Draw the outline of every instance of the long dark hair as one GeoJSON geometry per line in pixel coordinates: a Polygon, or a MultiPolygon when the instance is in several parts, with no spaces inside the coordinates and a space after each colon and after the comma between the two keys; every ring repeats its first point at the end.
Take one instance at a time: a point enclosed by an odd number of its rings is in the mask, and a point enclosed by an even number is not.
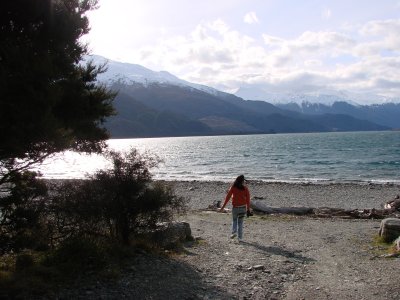
{"type": "Polygon", "coordinates": [[[239,175],[235,180],[233,184],[233,186],[239,189],[243,190],[244,188],[244,182],[245,180],[244,175],[239,175]]]}

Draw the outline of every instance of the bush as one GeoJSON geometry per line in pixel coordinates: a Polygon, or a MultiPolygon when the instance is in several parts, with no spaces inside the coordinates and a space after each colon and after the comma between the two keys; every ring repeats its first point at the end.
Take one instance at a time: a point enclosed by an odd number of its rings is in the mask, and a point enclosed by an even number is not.
{"type": "Polygon", "coordinates": [[[75,237],[88,236],[104,237],[109,235],[108,225],[101,217],[103,209],[96,200],[97,194],[91,180],[73,180],[71,181],[63,181],[52,186],[52,191],[48,207],[48,221],[47,228],[50,234],[50,243],[53,248],[61,242],[75,237]]]}
{"type": "Polygon", "coordinates": [[[51,226],[54,239],[61,238],[83,235],[114,238],[120,243],[128,245],[132,235],[146,228],[154,228],[158,222],[171,221],[174,213],[184,212],[186,207],[184,199],[176,196],[170,188],[152,180],[150,169],[158,164],[158,159],[148,155],[142,155],[135,148],[126,153],[121,153],[110,151],[105,155],[111,162],[111,168],[99,171],[87,180],[76,182],[67,182],[59,186],[52,199],[52,218],[53,222],[51,226]]]}

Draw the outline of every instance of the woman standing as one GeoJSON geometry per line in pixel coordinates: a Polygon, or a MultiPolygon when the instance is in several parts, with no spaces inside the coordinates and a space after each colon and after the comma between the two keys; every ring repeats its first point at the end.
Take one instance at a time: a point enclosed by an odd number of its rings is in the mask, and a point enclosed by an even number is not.
{"type": "Polygon", "coordinates": [[[231,238],[238,236],[239,243],[243,238],[243,220],[246,215],[246,213],[250,214],[250,195],[249,190],[245,184],[245,180],[244,175],[239,175],[236,179],[233,184],[230,188],[226,196],[224,203],[219,211],[223,212],[224,208],[232,197],[232,233],[231,238]]]}

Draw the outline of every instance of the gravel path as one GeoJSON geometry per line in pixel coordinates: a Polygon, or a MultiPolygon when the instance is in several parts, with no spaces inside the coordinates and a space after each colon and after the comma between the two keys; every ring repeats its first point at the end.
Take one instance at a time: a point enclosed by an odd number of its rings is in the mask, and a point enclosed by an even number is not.
{"type": "MultiPolygon", "coordinates": [[[[190,223],[192,233],[197,239],[196,243],[187,244],[182,253],[165,256],[139,255],[127,266],[123,274],[117,281],[97,282],[85,287],[76,287],[63,291],[58,299],[266,299],[332,299],[355,300],[400,299],[399,259],[382,258],[377,255],[380,249],[373,244],[373,237],[377,236],[380,220],[315,219],[306,217],[256,215],[245,220],[244,243],[229,239],[231,214],[202,210],[215,200],[222,200],[230,184],[217,182],[172,182],[177,194],[187,197],[190,201],[191,212],[179,218],[190,223]]],[[[356,208],[379,207],[381,203],[392,198],[399,193],[399,186],[351,185],[302,185],[249,183],[252,196],[261,197],[273,206],[299,206],[356,208]]]]}

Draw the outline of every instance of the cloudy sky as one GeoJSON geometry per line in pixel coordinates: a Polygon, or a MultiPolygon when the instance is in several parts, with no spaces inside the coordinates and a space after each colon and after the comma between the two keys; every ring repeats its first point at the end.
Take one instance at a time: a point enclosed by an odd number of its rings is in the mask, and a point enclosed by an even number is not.
{"type": "Polygon", "coordinates": [[[89,13],[91,32],[85,39],[88,43],[93,54],[101,55],[113,60],[138,64],[156,71],[165,70],[185,80],[210,86],[229,92],[235,92],[240,88],[253,88],[275,93],[324,93],[328,91],[344,91],[366,95],[372,94],[400,98],[400,0],[252,0],[99,0],[99,9],[89,13]]]}

